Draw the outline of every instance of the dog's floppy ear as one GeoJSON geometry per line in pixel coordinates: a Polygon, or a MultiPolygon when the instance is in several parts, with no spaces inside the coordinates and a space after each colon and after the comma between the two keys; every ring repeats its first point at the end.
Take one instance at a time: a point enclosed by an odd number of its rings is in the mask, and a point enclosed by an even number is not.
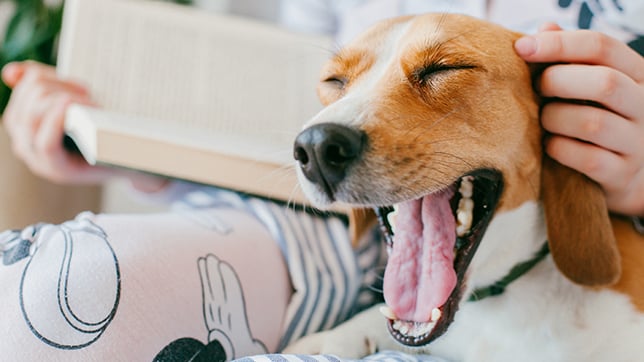
{"type": "Polygon", "coordinates": [[[621,260],[610,221],[603,192],[597,184],[582,174],[562,165],[544,155],[541,189],[548,232],[549,244],[554,261],[561,272],[572,281],[583,285],[592,286],[609,285],[615,283],[621,275],[621,260]]]}
{"type": "Polygon", "coordinates": [[[377,221],[376,213],[370,208],[352,208],[349,212],[349,229],[350,239],[354,247],[356,247],[363,236],[365,232],[369,231],[372,227],[377,221]]]}

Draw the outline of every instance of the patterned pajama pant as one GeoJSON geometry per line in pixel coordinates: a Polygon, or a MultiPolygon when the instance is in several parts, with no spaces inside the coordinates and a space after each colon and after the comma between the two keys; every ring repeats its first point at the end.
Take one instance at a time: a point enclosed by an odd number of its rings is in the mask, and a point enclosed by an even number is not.
{"type": "Polygon", "coordinates": [[[294,210],[284,205],[217,189],[205,188],[186,194],[171,212],[139,215],[97,215],[82,212],[76,219],[59,225],[39,224],[0,233],[0,311],[0,360],[23,361],[163,361],[224,360],[274,353],[301,336],[332,327],[375,302],[379,295],[373,291],[383,260],[382,247],[375,233],[355,249],[351,248],[345,221],[339,216],[322,216],[294,210]]]}

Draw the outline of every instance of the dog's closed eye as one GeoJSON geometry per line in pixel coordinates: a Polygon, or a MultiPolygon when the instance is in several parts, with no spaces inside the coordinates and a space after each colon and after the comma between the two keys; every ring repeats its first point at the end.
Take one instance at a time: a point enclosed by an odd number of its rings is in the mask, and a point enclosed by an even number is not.
{"type": "Polygon", "coordinates": [[[345,76],[339,75],[335,75],[338,73],[332,73],[333,75],[322,78],[321,82],[319,83],[317,88],[318,94],[323,104],[327,105],[337,100],[343,96],[349,83],[349,78],[345,76]]]}
{"type": "Polygon", "coordinates": [[[411,73],[411,77],[410,81],[421,86],[426,85],[432,86],[431,82],[438,76],[442,75],[448,72],[452,72],[461,70],[472,69],[476,68],[476,65],[464,64],[446,64],[434,62],[418,68],[411,73]]]}
{"type": "Polygon", "coordinates": [[[338,76],[335,75],[333,76],[328,77],[321,82],[325,83],[328,86],[341,90],[345,88],[348,82],[346,77],[338,76]]]}

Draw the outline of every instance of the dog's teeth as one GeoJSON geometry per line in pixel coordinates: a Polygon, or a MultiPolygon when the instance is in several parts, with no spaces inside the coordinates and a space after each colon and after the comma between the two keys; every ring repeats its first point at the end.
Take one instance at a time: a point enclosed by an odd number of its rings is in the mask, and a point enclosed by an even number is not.
{"type": "Polygon", "coordinates": [[[471,198],[473,194],[473,176],[464,176],[461,180],[461,185],[460,183],[459,191],[462,197],[467,198],[471,198]]]}
{"type": "Polygon", "coordinates": [[[391,308],[387,306],[383,306],[379,309],[381,313],[381,314],[390,320],[397,320],[397,318],[395,314],[391,308]]]}
{"type": "Polygon", "coordinates": [[[473,216],[474,202],[471,198],[473,193],[473,189],[472,176],[464,176],[459,187],[459,192],[461,196],[456,214],[456,232],[459,237],[466,235],[470,230],[472,224],[473,216]]]}
{"type": "Polygon", "coordinates": [[[403,335],[409,337],[419,337],[424,335],[430,332],[434,328],[435,324],[434,322],[420,323],[416,322],[400,321],[398,320],[393,323],[393,328],[399,332],[403,335]]]}
{"type": "Polygon", "coordinates": [[[434,323],[421,323],[423,324],[418,324],[412,333],[412,336],[418,337],[428,333],[433,329],[434,325],[434,323]]]}
{"type": "Polygon", "coordinates": [[[391,232],[395,234],[395,229],[396,221],[398,213],[398,210],[396,206],[394,206],[394,208],[392,212],[391,212],[387,215],[387,219],[391,229],[391,232]]]}
{"type": "Polygon", "coordinates": [[[394,329],[405,335],[409,332],[409,326],[410,322],[400,321],[402,320],[395,320],[393,324],[394,329]]]}
{"type": "Polygon", "coordinates": [[[457,228],[456,228],[458,236],[463,236],[471,229],[473,215],[472,211],[474,206],[474,202],[470,199],[461,199],[459,202],[459,207],[456,214],[457,218],[457,228]]]}
{"type": "Polygon", "coordinates": [[[442,316],[442,312],[440,309],[436,308],[435,307],[432,311],[431,316],[431,322],[435,322],[442,316]]]}
{"type": "Polygon", "coordinates": [[[400,333],[406,336],[408,336],[410,331],[410,327],[409,323],[401,322],[400,324],[399,322],[398,328],[397,328],[400,333]]]}

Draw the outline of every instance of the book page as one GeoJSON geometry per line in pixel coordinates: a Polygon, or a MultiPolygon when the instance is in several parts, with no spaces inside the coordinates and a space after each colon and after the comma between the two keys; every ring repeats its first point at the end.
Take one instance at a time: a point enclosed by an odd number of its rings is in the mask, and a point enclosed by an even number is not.
{"type": "MultiPolygon", "coordinates": [[[[330,38],[291,33],[272,25],[234,17],[209,13],[183,6],[157,2],[126,0],[67,0],[58,67],[61,76],[78,80],[88,85],[96,102],[111,111],[158,120],[160,129],[193,128],[202,134],[210,134],[246,143],[260,142],[273,144],[273,153],[283,155],[284,161],[292,161],[292,143],[303,124],[321,108],[314,91],[321,67],[330,54],[330,38]],[[174,121],[174,126],[163,125],[174,121]]],[[[236,148],[241,153],[245,148],[242,143],[236,148]]]]}

